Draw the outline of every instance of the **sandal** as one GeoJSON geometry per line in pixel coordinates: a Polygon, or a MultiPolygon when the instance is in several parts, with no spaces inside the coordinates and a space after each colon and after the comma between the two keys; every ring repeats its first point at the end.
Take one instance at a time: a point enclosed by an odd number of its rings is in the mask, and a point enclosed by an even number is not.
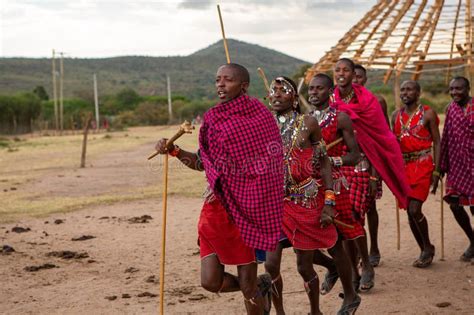
{"type": "Polygon", "coordinates": [[[418,259],[413,262],[413,266],[419,268],[425,268],[429,266],[432,263],[435,253],[433,248],[433,252],[429,252],[423,251],[418,259]]]}
{"type": "Polygon", "coordinates": [[[377,267],[379,265],[381,257],[380,253],[376,253],[378,254],[373,254],[369,256],[369,261],[372,266],[373,267],[377,267]]]}
{"type": "Polygon", "coordinates": [[[322,282],[320,292],[321,295],[325,295],[330,292],[336,283],[339,277],[337,270],[335,270],[331,272],[328,271],[325,275],[324,281],[322,282]]]}
{"type": "Polygon", "coordinates": [[[474,246],[472,245],[470,246],[469,246],[467,250],[460,256],[460,260],[466,262],[470,262],[474,257],[474,246]]]}
{"type": "Polygon", "coordinates": [[[260,282],[258,285],[258,287],[264,300],[264,315],[269,315],[270,313],[271,308],[272,304],[271,300],[272,294],[272,279],[270,274],[269,273],[265,273],[259,276],[260,282]]]}
{"type": "Polygon", "coordinates": [[[367,292],[373,288],[375,284],[374,281],[375,276],[375,272],[364,272],[363,270],[360,280],[360,291],[365,292],[367,292]]]}
{"type": "Polygon", "coordinates": [[[354,301],[348,304],[343,306],[337,313],[337,315],[351,315],[355,314],[357,310],[361,303],[361,299],[359,295],[356,295],[356,297],[354,301]]]}

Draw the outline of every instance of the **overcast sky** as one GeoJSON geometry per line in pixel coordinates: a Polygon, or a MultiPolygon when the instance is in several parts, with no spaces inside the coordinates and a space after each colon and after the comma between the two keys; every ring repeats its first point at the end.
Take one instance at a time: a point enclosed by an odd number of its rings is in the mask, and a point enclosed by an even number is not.
{"type": "Polygon", "coordinates": [[[0,0],[0,57],[20,56],[25,57],[50,57],[52,48],[66,52],[69,57],[105,57],[127,55],[167,56],[174,55],[188,55],[221,39],[221,35],[216,5],[220,3],[227,37],[261,45],[310,62],[316,61],[332,46],[375,4],[377,0],[305,0],[283,1],[260,0],[238,1],[189,0],[173,1],[134,0],[0,0]]]}

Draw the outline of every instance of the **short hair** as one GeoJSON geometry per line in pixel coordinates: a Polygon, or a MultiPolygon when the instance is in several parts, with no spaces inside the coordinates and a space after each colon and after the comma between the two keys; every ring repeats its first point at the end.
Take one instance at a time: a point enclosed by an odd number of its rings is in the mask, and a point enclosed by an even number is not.
{"type": "Polygon", "coordinates": [[[315,75],[314,74],[313,79],[317,78],[321,78],[322,79],[326,82],[326,86],[330,88],[334,88],[334,84],[333,79],[330,78],[327,74],[323,73],[319,73],[315,75]]]}
{"type": "Polygon", "coordinates": [[[243,66],[239,64],[233,63],[228,63],[220,66],[219,68],[222,67],[229,67],[235,70],[236,70],[237,73],[242,82],[245,82],[250,83],[250,78],[249,71],[243,66]]]}
{"type": "Polygon", "coordinates": [[[366,68],[359,64],[355,64],[354,69],[354,70],[357,69],[362,70],[365,76],[367,73],[366,68]]]}
{"type": "Polygon", "coordinates": [[[459,80],[463,81],[466,87],[470,90],[470,83],[468,79],[466,77],[462,76],[457,76],[453,78],[452,81],[459,80]]]}
{"type": "Polygon", "coordinates": [[[336,63],[342,62],[340,61],[347,62],[350,66],[350,67],[352,70],[353,72],[355,69],[355,64],[351,59],[347,58],[340,58],[336,63]]]}
{"type": "Polygon", "coordinates": [[[419,83],[417,82],[419,81],[411,80],[407,80],[403,82],[402,81],[402,85],[406,83],[412,83],[414,84],[417,91],[420,92],[421,92],[421,87],[419,83]]]}

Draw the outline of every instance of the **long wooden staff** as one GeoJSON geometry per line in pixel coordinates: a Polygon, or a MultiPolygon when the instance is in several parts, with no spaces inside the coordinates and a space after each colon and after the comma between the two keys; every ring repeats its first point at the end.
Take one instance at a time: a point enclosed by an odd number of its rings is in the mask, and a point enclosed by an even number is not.
{"type": "Polygon", "coordinates": [[[441,219],[441,260],[444,260],[444,187],[443,180],[444,179],[440,178],[441,199],[440,201],[441,219]]]}
{"type": "Polygon", "coordinates": [[[228,49],[227,40],[225,36],[224,26],[222,17],[220,7],[218,4],[217,7],[220,23],[223,40],[227,63],[231,63],[230,57],[228,49]]]}
{"type": "Polygon", "coordinates": [[[400,223],[399,206],[397,198],[396,200],[396,216],[397,234],[397,250],[400,250],[400,223]]]}
{"type": "MultiPolygon", "coordinates": [[[[161,241],[162,248],[160,264],[160,314],[163,315],[164,313],[164,298],[165,270],[166,236],[167,203],[168,174],[168,153],[164,157],[163,185],[163,196],[162,219],[162,243],[161,241]]],[[[194,128],[189,121],[185,121],[180,127],[177,133],[173,136],[167,141],[166,146],[168,146],[180,137],[186,133],[191,133],[194,128]]],[[[159,154],[157,151],[148,157],[148,161],[159,154]]]]}

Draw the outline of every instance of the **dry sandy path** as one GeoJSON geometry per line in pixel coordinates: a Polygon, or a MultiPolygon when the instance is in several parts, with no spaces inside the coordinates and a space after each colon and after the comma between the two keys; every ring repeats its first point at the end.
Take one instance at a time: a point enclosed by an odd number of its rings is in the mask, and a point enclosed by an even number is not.
{"type": "MultiPolygon", "coordinates": [[[[89,207],[68,214],[56,214],[41,218],[25,217],[16,222],[0,224],[0,245],[11,245],[16,251],[10,254],[0,254],[0,314],[157,314],[158,297],[139,297],[140,292],[159,293],[158,276],[159,272],[161,213],[161,200],[153,198],[143,200],[89,207]],[[49,252],[65,250],[86,254],[90,257],[69,260],[47,256],[49,252]],[[28,272],[25,267],[42,265],[46,263],[55,264],[57,268],[28,272]],[[130,223],[127,219],[148,215],[153,218],[147,223],[130,223]],[[90,234],[96,238],[83,241],[74,241],[70,239],[90,234]],[[17,226],[32,229],[24,233],[11,232],[17,226]],[[58,219],[64,220],[60,225],[53,222],[58,219]],[[154,275],[155,281],[148,278],[154,275]]],[[[424,208],[428,218],[432,240],[437,247],[437,255],[431,268],[422,270],[411,267],[411,263],[419,254],[403,213],[401,217],[402,228],[401,251],[396,250],[395,212],[392,195],[385,190],[384,198],[377,204],[380,211],[380,240],[383,263],[377,268],[376,286],[369,294],[362,294],[363,301],[358,314],[472,314],[474,309],[474,264],[459,261],[459,257],[467,245],[467,241],[446,206],[445,221],[445,260],[440,262],[440,219],[439,196],[430,196],[424,208]],[[443,302],[450,303],[445,307],[435,306],[443,302]]],[[[202,202],[200,198],[189,198],[174,196],[169,199],[167,263],[166,268],[166,314],[243,314],[244,310],[240,293],[216,295],[206,292],[199,286],[200,264],[196,239],[196,226],[202,202]]],[[[120,191],[123,182],[133,185],[148,185],[157,180],[156,172],[147,171],[143,158],[150,149],[148,143],[135,150],[119,153],[111,153],[101,161],[94,161],[94,168],[76,171],[52,170],[41,181],[47,183],[52,195],[73,195],[80,191],[82,178],[103,179],[101,189],[110,194],[111,187],[120,191]]],[[[303,290],[303,283],[296,271],[294,253],[288,249],[284,255],[282,271],[285,284],[285,304],[289,314],[307,314],[308,302],[303,290]]],[[[336,314],[341,301],[336,294],[341,291],[338,283],[333,292],[321,298],[322,311],[326,314],[336,314]]],[[[84,195],[99,193],[97,189],[81,191],[84,195]]],[[[37,182],[23,188],[38,189],[37,182]]],[[[325,272],[318,268],[321,278],[325,272]]]]}

